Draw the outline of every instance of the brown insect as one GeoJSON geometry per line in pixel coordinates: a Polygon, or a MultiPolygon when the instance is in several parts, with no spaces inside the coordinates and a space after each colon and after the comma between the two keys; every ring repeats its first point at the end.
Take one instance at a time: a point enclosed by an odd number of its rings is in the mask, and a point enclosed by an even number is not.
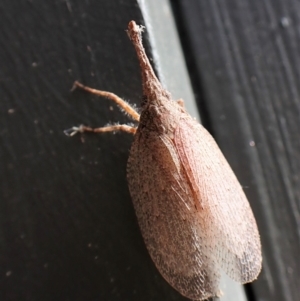
{"type": "Polygon", "coordinates": [[[217,296],[221,269],[234,280],[243,284],[255,280],[261,269],[262,260],[260,238],[253,214],[242,188],[232,170],[211,135],[185,111],[182,102],[173,101],[169,92],[164,89],[155,75],[143,48],[141,34],[143,27],[131,21],[128,26],[128,34],[136,50],[142,72],[143,90],[143,99],[140,115],[128,104],[113,93],[91,89],[77,82],[75,86],[97,95],[106,97],[114,101],[138,123],[137,127],[126,125],[114,125],[94,129],[86,126],[74,127],[67,133],[71,135],[87,131],[100,133],[115,131],[122,131],[134,134],[134,140],[131,149],[127,169],[128,184],[140,228],[147,248],[156,266],[164,278],[183,295],[194,300],[201,300],[217,296]]]}

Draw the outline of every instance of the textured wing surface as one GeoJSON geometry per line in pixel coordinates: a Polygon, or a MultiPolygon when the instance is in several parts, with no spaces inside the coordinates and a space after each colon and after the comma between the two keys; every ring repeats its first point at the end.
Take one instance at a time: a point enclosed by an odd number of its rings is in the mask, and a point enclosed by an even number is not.
{"type": "Polygon", "coordinates": [[[229,277],[239,282],[244,283],[249,282],[255,279],[261,270],[261,249],[260,240],[255,220],[251,209],[244,193],[237,179],[213,138],[201,125],[191,119],[184,119],[180,124],[175,131],[175,135],[174,140],[177,153],[188,177],[192,189],[196,195],[197,205],[207,213],[203,226],[203,216],[199,214],[199,230],[201,233],[206,226],[206,237],[202,237],[208,242],[205,246],[209,249],[202,252],[211,252],[221,267],[229,277]]]}
{"type": "Polygon", "coordinates": [[[204,246],[204,237],[196,224],[199,214],[195,205],[193,192],[187,183],[187,179],[173,142],[167,137],[148,132],[146,133],[137,133],[131,151],[128,163],[128,179],[129,187],[141,231],[148,250],[156,266],[165,279],[176,289],[185,296],[195,300],[201,300],[217,295],[219,275],[213,258],[206,252],[208,248],[204,246]]]}

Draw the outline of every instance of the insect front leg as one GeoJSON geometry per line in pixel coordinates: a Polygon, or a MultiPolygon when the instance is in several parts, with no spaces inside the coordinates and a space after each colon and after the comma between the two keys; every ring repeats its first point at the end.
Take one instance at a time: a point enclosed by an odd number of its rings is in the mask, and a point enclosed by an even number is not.
{"type": "Polygon", "coordinates": [[[136,132],[137,128],[133,126],[122,124],[120,125],[109,125],[104,127],[94,128],[82,125],[81,125],[78,127],[73,127],[64,131],[65,134],[69,136],[73,136],[78,133],[90,132],[97,133],[114,132],[121,131],[129,133],[134,135],[136,132]]]}
{"type": "MultiPolygon", "coordinates": [[[[137,111],[124,100],[113,93],[107,91],[97,90],[89,87],[82,84],[75,80],[72,90],[79,88],[92,94],[99,96],[105,97],[113,101],[131,117],[134,121],[139,121],[140,117],[137,111]]],[[[73,136],[78,133],[90,132],[97,133],[114,132],[121,131],[129,133],[135,135],[137,128],[134,126],[123,124],[119,125],[118,123],[114,125],[108,125],[103,127],[95,128],[90,127],[83,125],[78,126],[80,127],[73,127],[64,131],[65,134],[69,136],[73,136]]]]}
{"type": "Polygon", "coordinates": [[[82,84],[75,80],[72,90],[79,88],[88,92],[95,95],[105,97],[113,101],[114,102],[128,114],[133,120],[138,121],[139,121],[140,117],[139,113],[130,105],[124,100],[116,95],[116,94],[106,91],[99,90],[91,88],[82,84]]]}

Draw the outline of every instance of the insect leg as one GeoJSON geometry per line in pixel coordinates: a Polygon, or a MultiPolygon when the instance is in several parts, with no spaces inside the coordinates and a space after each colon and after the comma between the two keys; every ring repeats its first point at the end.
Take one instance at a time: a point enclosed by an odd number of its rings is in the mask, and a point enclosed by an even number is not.
{"type": "Polygon", "coordinates": [[[136,132],[136,127],[131,126],[123,124],[121,125],[113,125],[102,127],[97,128],[93,128],[86,126],[82,125],[78,127],[73,127],[69,129],[64,131],[65,134],[69,136],[73,136],[78,133],[89,132],[97,133],[112,132],[121,131],[129,133],[134,135],[136,132]]]}
{"type": "Polygon", "coordinates": [[[99,96],[105,97],[113,101],[126,112],[128,113],[131,118],[137,121],[139,121],[140,116],[134,108],[121,98],[119,97],[115,94],[110,92],[99,90],[94,89],[89,87],[82,84],[75,80],[72,90],[76,89],[74,88],[79,88],[84,90],[92,94],[99,96]]]}

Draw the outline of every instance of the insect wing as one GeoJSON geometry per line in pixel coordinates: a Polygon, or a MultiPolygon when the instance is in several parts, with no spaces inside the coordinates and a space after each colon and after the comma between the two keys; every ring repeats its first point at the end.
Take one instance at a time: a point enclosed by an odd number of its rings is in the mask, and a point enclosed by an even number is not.
{"type": "Polygon", "coordinates": [[[209,133],[199,124],[191,118],[187,118],[182,120],[180,124],[175,131],[174,141],[177,153],[179,157],[193,191],[196,196],[195,201],[195,206],[199,208],[198,229],[202,236],[205,234],[203,248],[208,248],[202,252],[211,254],[229,277],[236,281],[243,283],[249,282],[255,279],[261,270],[261,249],[260,240],[255,220],[252,211],[240,184],[216,143],[209,133]],[[206,213],[204,221],[202,211],[206,213]]]}
{"type": "Polygon", "coordinates": [[[217,295],[219,275],[214,262],[210,261],[209,253],[204,255],[202,245],[203,239],[195,226],[195,217],[198,217],[196,208],[194,206],[194,197],[187,180],[173,143],[167,136],[160,136],[153,132],[142,133],[138,131],[131,149],[128,165],[128,179],[129,187],[141,231],[148,250],[156,266],[165,279],[176,289],[185,296],[195,300],[202,300],[217,295]]]}

